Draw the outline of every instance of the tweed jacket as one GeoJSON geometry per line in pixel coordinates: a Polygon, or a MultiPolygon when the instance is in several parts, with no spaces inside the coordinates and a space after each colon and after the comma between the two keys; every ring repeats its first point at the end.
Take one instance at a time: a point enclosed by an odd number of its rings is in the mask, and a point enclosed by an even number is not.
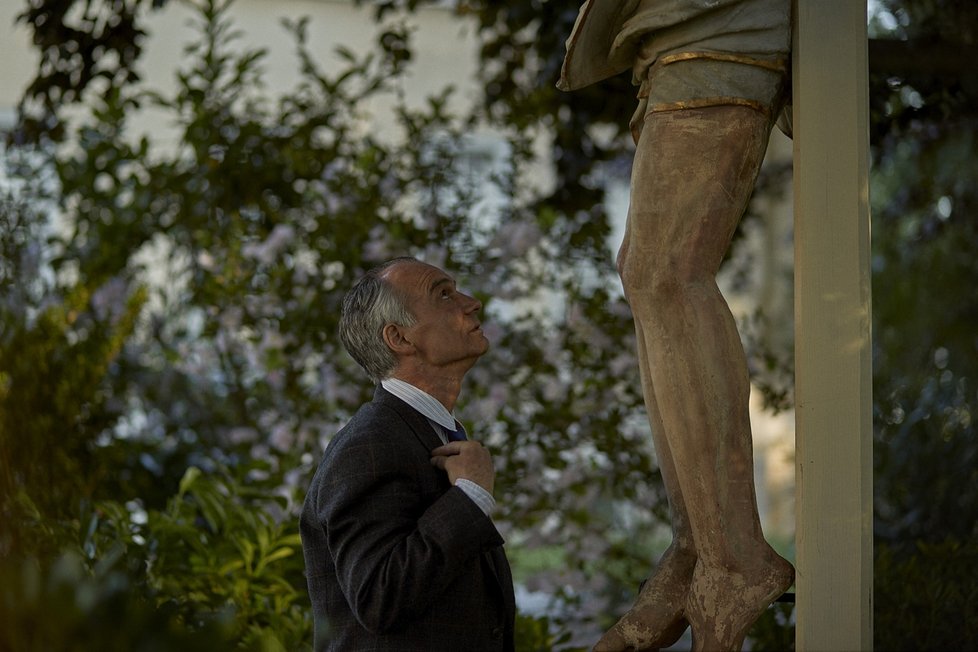
{"type": "Polygon", "coordinates": [[[428,419],[378,385],[373,400],[363,406],[329,443],[309,488],[299,520],[308,587],[315,619],[315,650],[513,651],[515,604],[511,573],[502,546],[503,540],[490,519],[458,487],[451,487],[446,473],[430,464],[430,451],[441,444],[428,419]]]}

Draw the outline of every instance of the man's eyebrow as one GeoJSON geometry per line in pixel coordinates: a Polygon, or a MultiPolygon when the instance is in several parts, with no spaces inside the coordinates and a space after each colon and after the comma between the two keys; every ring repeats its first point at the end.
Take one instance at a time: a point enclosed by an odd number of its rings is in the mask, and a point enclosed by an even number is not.
{"type": "Polygon", "coordinates": [[[447,284],[454,287],[455,283],[454,279],[446,276],[444,277],[440,277],[436,279],[430,284],[428,292],[431,294],[438,290],[440,286],[447,284]]]}

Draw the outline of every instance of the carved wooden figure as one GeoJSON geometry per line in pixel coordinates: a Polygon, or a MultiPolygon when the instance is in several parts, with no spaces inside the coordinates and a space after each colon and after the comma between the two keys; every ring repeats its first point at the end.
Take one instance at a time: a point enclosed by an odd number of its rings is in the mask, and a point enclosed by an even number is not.
{"type": "Polygon", "coordinates": [[[559,88],[574,90],[631,68],[640,102],[630,124],[636,147],[625,235],[618,256],[618,270],[635,320],[644,395],[659,463],[670,503],[673,540],[631,608],[594,646],[598,652],[653,650],[671,645],[691,626],[694,650],[739,650],[752,623],[793,582],[794,569],[765,542],[757,511],[748,407],[749,379],[744,351],[732,315],[716,283],[716,274],[749,199],[785,92],[790,46],[790,0],[588,0],[582,7],[567,46],[559,88]]]}

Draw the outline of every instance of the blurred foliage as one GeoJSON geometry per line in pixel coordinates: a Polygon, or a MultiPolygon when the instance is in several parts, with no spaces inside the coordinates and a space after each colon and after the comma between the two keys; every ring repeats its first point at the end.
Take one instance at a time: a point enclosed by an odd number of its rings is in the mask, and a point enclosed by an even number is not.
{"type": "Polygon", "coordinates": [[[974,568],[978,560],[978,547],[973,540],[959,542],[949,539],[938,543],[919,543],[912,551],[883,544],[877,547],[875,559],[875,591],[876,612],[874,644],[876,649],[933,651],[978,649],[978,575],[965,569],[974,568]]]}
{"type": "Polygon", "coordinates": [[[48,652],[52,650],[92,650],[145,652],[180,649],[189,652],[202,652],[224,648],[227,640],[226,625],[219,619],[189,630],[170,605],[157,606],[143,588],[135,586],[132,575],[118,554],[103,558],[93,569],[70,550],[49,563],[43,565],[34,560],[0,558],[0,649],[21,652],[48,652]]]}
{"type": "Polygon", "coordinates": [[[794,617],[795,607],[794,603],[775,602],[761,615],[748,632],[751,652],[785,652],[795,649],[795,624],[794,617]]]}
{"type": "Polygon", "coordinates": [[[83,538],[76,547],[63,540],[64,551],[50,559],[31,551],[5,557],[0,569],[2,609],[0,613],[0,650],[118,650],[221,649],[233,643],[240,649],[267,652],[304,649],[311,635],[299,537],[290,523],[274,519],[266,489],[256,486],[242,487],[216,475],[205,476],[195,467],[190,467],[164,511],[145,511],[137,500],[124,504],[111,501],[80,505],[77,533],[83,538]]]}
{"type": "MultiPolygon", "coordinates": [[[[875,136],[873,142],[874,298],[876,465],[876,532],[884,542],[943,541],[948,535],[964,541],[978,534],[978,413],[978,295],[978,266],[972,248],[978,236],[978,158],[978,108],[964,93],[965,80],[907,79],[891,75],[872,77],[875,136]]],[[[884,3],[892,12],[895,36],[923,41],[942,39],[975,45],[975,5],[933,2],[884,3]]]]}
{"type": "MultiPolygon", "coordinates": [[[[162,513],[150,512],[146,529],[155,535],[151,580],[160,604],[172,604],[186,623],[207,622],[211,614],[218,616],[229,610],[233,617],[233,638],[246,648],[260,650],[297,650],[307,643],[311,633],[304,579],[301,540],[292,522],[275,518],[276,511],[267,503],[274,489],[252,479],[246,486],[216,475],[205,475],[196,467],[189,467],[181,481],[179,490],[162,513]]],[[[250,465],[249,473],[262,472],[268,464],[257,460],[250,465]]],[[[277,502],[283,508],[287,501],[281,496],[277,502]]]]}
{"type": "Polygon", "coordinates": [[[515,625],[515,637],[517,649],[521,652],[549,652],[555,649],[559,649],[565,652],[582,652],[589,648],[583,647],[571,647],[567,645],[571,636],[569,632],[558,634],[552,633],[555,628],[548,616],[534,616],[518,613],[515,625]]]}
{"type": "MultiPolygon", "coordinates": [[[[978,76],[965,64],[953,73],[928,72],[926,65],[902,71],[875,70],[870,74],[872,170],[874,349],[874,477],[876,550],[874,642],[876,649],[909,650],[978,649],[978,631],[974,626],[975,579],[971,571],[978,525],[978,278],[978,266],[973,249],[978,237],[978,76]]],[[[963,53],[978,46],[978,5],[937,0],[882,0],[870,24],[871,34],[908,43],[910,55],[924,62],[938,50],[963,53]]]]}
{"type": "MultiPolygon", "coordinates": [[[[82,650],[117,608],[131,650],[154,628],[181,646],[220,639],[256,649],[298,648],[310,625],[300,617],[304,588],[289,526],[322,445],[371,389],[333,337],[340,298],[350,277],[392,255],[411,253],[452,270],[485,303],[494,349],[469,375],[461,416],[491,447],[499,465],[500,523],[513,549],[562,551],[559,569],[528,569],[525,584],[555,597],[558,618],[519,618],[524,649],[558,649],[574,644],[559,630],[606,628],[629,602],[650,564],[652,534],[668,519],[641,407],[628,310],[619,297],[607,244],[606,181],[627,178],[631,153],[626,123],[635,98],[627,73],[572,94],[553,88],[579,2],[459,2],[455,12],[479,28],[484,104],[470,119],[450,115],[450,90],[415,108],[396,103],[399,78],[413,60],[408,16],[426,0],[371,1],[377,22],[376,48],[366,57],[342,50],[345,69],[325,74],[305,49],[305,22],[291,22],[302,78],[298,86],[273,101],[262,93],[264,52],[231,48],[238,37],[223,3],[197,3],[198,44],[190,47],[173,95],[145,89],[135,73],[146,15],[163,0],[28,2],[21,19],[31,28],[41,61],[4,158],[6,184],[0,207],[0,548],[3,573],[3,643],[16,649],[56,648],[74,632],[82,650]],[[363,105],[378,98],[394,99],[398,146],[364,129],[363,105]],[[541,135],[549,145],[556,177],[545,189],[527,186],[533,145],[541,135]],[[163,117],[153,143],[131,133],[131,119],[144,110],[163,117]],[[488,122],[507,140],[501,151],[481,149],[467,137],[488,122]],[[45,622],[44,639],[29,639],[46,600],[62,606],[64,623],[45,622]],[[90,114],[69,124],[65,108],[83,102],[90,114]],[[507,199],[475,222],[487,194],[507,199]]],[[[967,574],[950,572],[968,560],[953,542],[973,540],[978,522],[975,410],[978,402],[978,263],[970,250],[978,235],[978,103],[974,73],[928,74],[926,65],[900,71],[871,60],[875,472],[877,648],[887,650],[890,630],[903,634],[895,649],[927,649],[935,627],[900,618],[916,598],[906,592],[920,568],[938,567],[929,596],[967,595],[967,574]]],[[[938,48],[974,48],[977,5],[949,0],[879,0],[869,22],[872,38],[897,39],[922,63],[938,48]]],[[[790,359],[747,332],[753,370],[775,410],[791,407],[790,359]]],[[[750,633],[754,649],[775,649],[790,637],[790,613],[777,604],[750,633]]],[[[758,193],[784,188],[786,169],[764,171],[758,193]]],[[[959,638],[951,647],[974,648],[976,640],[959,638]]],[[[786,323],[760,313],[758,323],[786,323]]]]}
{"type": "Polygon", "coordinates": [[[28,104],[4,154],[6,200],[2,215],[4,310],[0,340],[3,478],[1,554],[11,563],[3,616],[10,642],[33,640],[32,607],[15,599],[43,584],[53,597],[74,582],[84,594],[48,625],[54,646],[84,621],[91,628],[122,600],[132,621],[120,634],[137,650],[145,628],[166,627],[178,641],[195,635],[245,649],[304,649],[311,625],[294,528],[297,510],[323,445],[372,390],[334,337],[341,298],[353,276],[394,255],[412,254],[451,270],[484,303],[493,349],[468,376],[460,417],[492,449],[498,468],[498,524],[512,545],[527,550],[561,547],[564,563],[520,579],[553,599],[556,616],[520,618],[521,646],[572,650],[572,628],[595,630],[630,600],[635,577],[647,571],[651,550],[633,545],[661,528],[667,513],[639,396],[631,317],[615,286],[604,214],[590,209],[567,215],[539,201],[524,173],[533,162],[523,134],[511,132],[491,149],[472,137],[480,122],[450,114],[451,89],[410,107],[399,98],[399,78],[409,64],[410,33],[400,21],[378,24],[378,46],[363,56],[339,47],[340,67],[325,73],[306,48],[307,21],[287,21],[302,76],[294,88],[274,97],[263,91],[265,51],[242,46],[226,2],[203,2],[189,8],[199,36],[187,47],[174,92],[160,93],[126,75],[97,75],[65,96],[85,104],[68,119],[57,101],[45,120],[32,120],[28,104]],[[366,130],[365,106],[389,101],[393,135],[366,130]],[[153,115],[153,138],[137,132],[138,116],[153,115]]]}

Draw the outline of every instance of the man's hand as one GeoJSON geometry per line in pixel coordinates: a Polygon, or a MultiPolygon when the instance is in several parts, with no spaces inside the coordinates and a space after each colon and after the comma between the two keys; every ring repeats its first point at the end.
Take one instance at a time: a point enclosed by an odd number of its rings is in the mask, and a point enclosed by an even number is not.
{"type": "Polygon", "coordinates": [[[447,472],[450,483],[454,486],[456,479],[467,479],[481,486],[491,494],[494,486],[494,468],[490,453],[479,442],[469,440],[465,441],[453,441],[432,450],[431,464],[447,472]]]}

